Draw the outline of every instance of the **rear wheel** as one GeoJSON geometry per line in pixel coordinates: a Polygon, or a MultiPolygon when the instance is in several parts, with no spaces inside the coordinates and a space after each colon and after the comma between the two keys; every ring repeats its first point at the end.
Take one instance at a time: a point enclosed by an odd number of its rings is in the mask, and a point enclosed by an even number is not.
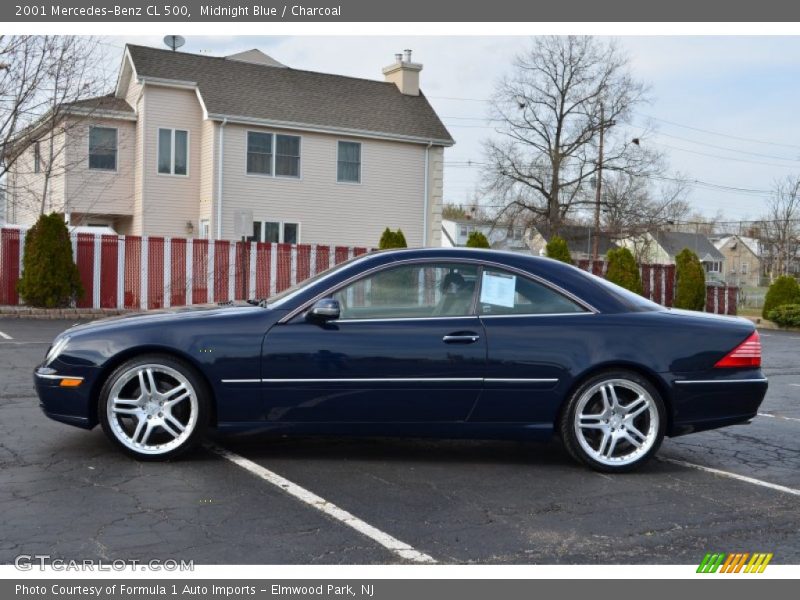
{"type": "Polygon", "coordinates": [[[102,427],[108,438],[129,455],[142,460],[162,460],[174,457],[188,450],[201,439],[207,429],[210,399],[206,387],[194,370],[183,362],[169,356],[152,354],[140,356],[125,362],[113,372],[104,385],[99,398],[98,413],[102,427]]]}
{"type": "Polygon", "coordinates": [[[568,451],[574,458],[596,470],[607,472],[622,472],[632,470],[640,466],[655,454],[663,440],[666,420],[663,401],[658,392],[651,383],[639,375],[630,371],[616,370],[602,373],[591,378],[581,385],[570,398],[560,424],[561,437],[568,451]]]}

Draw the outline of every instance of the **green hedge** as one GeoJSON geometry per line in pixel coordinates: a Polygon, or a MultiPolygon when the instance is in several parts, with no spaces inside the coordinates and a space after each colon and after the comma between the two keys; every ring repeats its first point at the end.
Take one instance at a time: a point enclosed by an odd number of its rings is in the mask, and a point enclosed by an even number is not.
{"type": "Polygon", "coordinates": [[[676,285],[674,303],[674,308],[702,311],[706,303],[706,290],[705,273],[701,262],[696,254],[688,248],[684,248],[676,257],[676,285]]]}
{"type": "Polygon", "coordinates": [[[573,263],[566,240],[558,236],[552,236],[550,241],[546,244],[546,256],[553,259],[569,264],[573,264],[573,263]]]}
{"type": "Polygon", "coordinates": [[[379,243],[379,249],[383,250],[397,248],[407,248],[407,242],[401,228],[394,232],[387,227],[381,236],[379,243]]]}
{"type": "Polygon", "coordinates": [[[775,279],[769,288],[765,297],[765,301],[762,313],[762,317],[772,320],[769,314],[775,309],[787,304],[800,304],[800,285],[794,277],[788,276],[782,276],[775,279]]]}
{"type": "Polygon", "coordinates": [[[768,319],[780,325],[786,327],[800,327],[800,304],[786,304],[770,311],[768,315],[768,319]]]}
{"type": "Polygon", "coordinates": [[[490,244],[486,236],[481,232],[477,231],[470,232],[466,243],[466,247],[475,248],[491,248],[490,244]]]}
{"type": "Polygon", "coordinates": [[[78,269],[73,260],[72,246],[68,230],[62,216],[54,214],[42,215],[34,226],[28,231],[24,244],[23,275],[17,283],[17,290],[27,304],[34,307],[47,308],[66,307],[83,296],[83,290],[78,269]]]}
{"type": "Polygon", "coordinates": [[[621,247],[616,249],[610,249],[607,254],[607,266],[606,279],[634,293],[641,295],[643,291],[639,268],[632,253],[627,248],[621,247]]]}

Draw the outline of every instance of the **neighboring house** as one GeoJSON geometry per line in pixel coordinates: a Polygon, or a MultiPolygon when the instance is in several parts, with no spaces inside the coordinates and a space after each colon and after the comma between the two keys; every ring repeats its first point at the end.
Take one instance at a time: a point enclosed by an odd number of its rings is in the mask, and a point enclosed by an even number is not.
{"type": "Polygon", "coordinates": [[[728,235],[720,238],[714,242],[715,247],[725,256],[725,262],[723,274],[723,280],[730,285],[756,287],[760,285],[762,276],[761,260],[759,250],[759,240],[752,238],[735,235],[728,235]]]}
{"type": "Polygon", "coordinates": [[[520,226],[511,226],[499,225],[489,221],[480,221],[469,219],[443,219],[441,223],[441,247],[462,247],[466,245],[470,233],[478,231],[484,234],[493,249],[527,253],[530,253],[530,248],[527,243],[525,229],[520,226]]]}
{"type": "MultiPolygon", "coordinates": [[[[402,228],[410,246],[440,246],[444,148],[455,143],[419,88],[420,64],[412,62],[410,51],[383,70],[384,82],[287,68],[256,49],[222,58],[127,45],[114,94],[69,106],[65,118],[81,121],[63,135],[65,174],[50,181],[44,210],[63,213],[71,224],[109,226],[123,234],[234,239],[237,216],[253,212],[253,239],[264,241],[374,246],[385,227],[402,228]]],[[[20,224],[31,224],[41,211],[42,151],[32,137],[9,174],[8,221],[20,224]]]]}
{"type": "MultiPolygon", "coordinates": [[[[565,240],[573,260],[591,259],[593,255],[593,245],[594,231],[592,226],[570,225],[561,225],[557,235],[565,240]]],[[[546,246],[552,237],[548,226],[540,225],[533,229],[530,244],[533,253],[542,256],[546,256],[546,246]]],[[[604,259],[608,251],[617,246],[608,234],[601,232],[599,236],[598,253],[598,259],[604,259]]]]}
{"type": "Polygon", "coordinates": [[[704,234],[695,233],[664,231],[660,231],[654,234],[648,233],[640,236],[618,240],[617,244],[630,248],[640,262],[660,264],[675,264],[675,258],[683,249],[688,248],[698,256],[705,269],[707,279],[722,280],[725,257],[704,234]]]}

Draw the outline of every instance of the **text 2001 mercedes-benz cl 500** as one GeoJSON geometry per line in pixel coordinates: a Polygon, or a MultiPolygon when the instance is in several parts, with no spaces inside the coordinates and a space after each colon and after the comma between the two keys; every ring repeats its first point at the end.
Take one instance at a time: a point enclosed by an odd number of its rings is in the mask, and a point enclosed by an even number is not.
{"type": "Polygon", "coordinates": [[[665,435],[674,436],[744,422],[755,416],[768,387],[761,369],[761,346],[753,324],[743,319],[667,309],[573,267],[548,259],[485,250],[417,249],[375,253],[355,258],[256,305],[204,306],[113,318],[71,328],[56,338],[34,377],[44,412],[53,419],[90,429],[99,422],[110,439],[124,451],[142,460],[173,457],[198,442],[210,426],[222,431],[264,430],[278,433],[540,439],[557,434],[573,457],[603,472],[629,470],[653,456],[665,435]]]}

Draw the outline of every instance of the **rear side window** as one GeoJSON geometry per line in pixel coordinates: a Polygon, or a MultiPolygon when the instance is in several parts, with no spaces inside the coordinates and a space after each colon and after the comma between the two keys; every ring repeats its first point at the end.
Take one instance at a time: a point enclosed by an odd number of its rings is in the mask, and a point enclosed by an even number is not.
{"type": "Polygon", "coordinates": [[[483,270],[481,278],[481,289],[478,304],[479,315],[489,316],[494,315],[534,315],[576,313],[587,312],[585,308],[558,292],[542,284],[527,278],[502,270],[487,268],[483,270]]]}

